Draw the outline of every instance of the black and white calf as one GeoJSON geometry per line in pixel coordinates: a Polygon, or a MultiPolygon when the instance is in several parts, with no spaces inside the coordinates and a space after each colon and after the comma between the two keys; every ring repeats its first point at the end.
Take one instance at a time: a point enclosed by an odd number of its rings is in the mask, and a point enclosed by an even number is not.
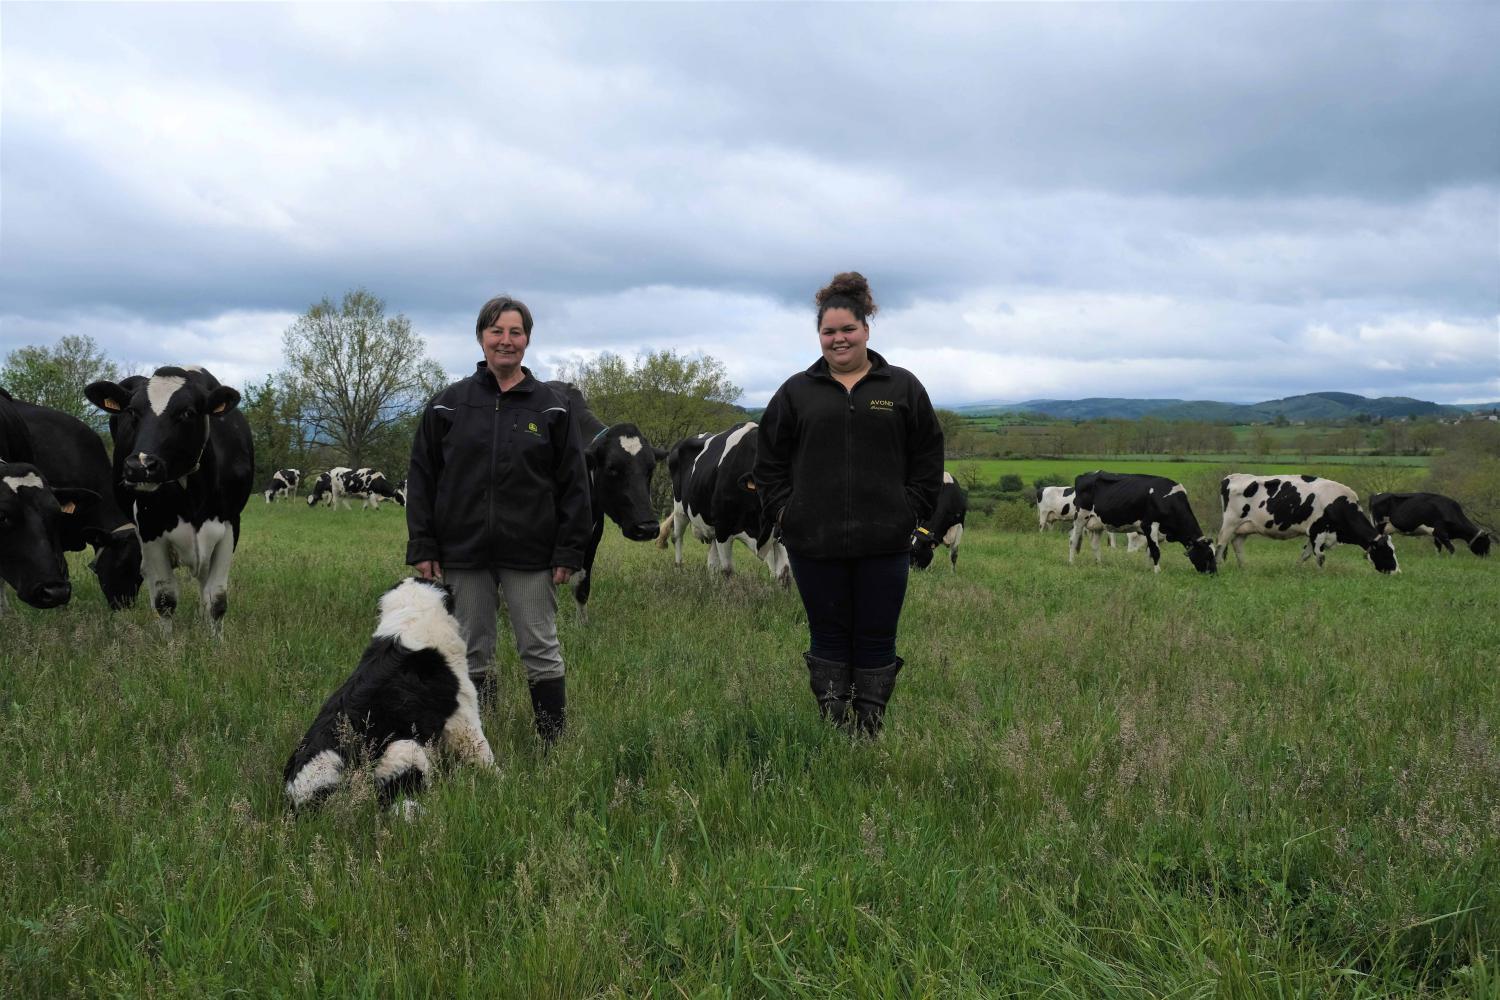
{"type": "Polygon", "coordinates": [[[696,538],[709,544],[708,569],[728,575],[733,573],[733,541],[738,538],[767,565],[773,577],[785,587],[791,583],[790,563],[785,548],[763,521],[753,473],[757,449],[757,423],[745,422],[717,434],[700,435],[677,443],[668,459],[673,482],[674,505],[671,529],[674,543],[676,563],[682,565],[682,538],[690,527],[696,538]]]}
{"type": "Polygon", "coordinates": [[[657,463],[668,456],[666,452],[654,447],[634,423],[620,423],[606,426],[590,410],[580,390],[574,384],[551,380],[548,384],[566,398],[578,422],[582,440],[587,442],[584,452],[589,477],[592,523],[590,536],[584,552],[584,566],[573,578],[573,594],[581,615],[585,616],[594,574],[594,562],[603,534],[606,517],[615,522],[626,539],[632,541],[649,541],[657,537],[661,525],[651,504],[650,485],[657,463]]]}
{"type": "Polygon", "coordinates": [[[388,804],[395,795],[417,790],[424,785],[431,767],[430,755],[439,741],[464,762],[492,766],[495,758],[481,727],[476,690],[468,675],[465,643],[456,617],[451,590],[439,582],[407,578],[386,592],[379,602],[379,620],[371,640],[353,674],[327,699],[284,770],[285,794],[292,808],[307,807],[335,789],[355,760],[371,761],[382,804],[388,804]]]}
{"type": "MultiPolygon", "coordinates": [[[[1077,506],[1074,500],[1075,489],[1070,486],[1048,486],[1042,488],[1038,495],[1038,509],[1039,531],[1048,531],[1054,523],[1065,522],[1071,525],[1077,514],[1077,506]]],[[[1129,536],[1129,551],[1134,552],[1144,547],[1145,537],[1136,533],[1129,536]]],[[[1117,546],[1114,533],[1103,532],[1101,527],[1098,533],[1104,534],[1110,548],[1117,546]]]]}
{"type": "Polygon", "coordinates": [[[85,388],[87,399],[108,414],[114,446],[113,466],[117,499],[131,510],[142,550],[142,572],[154,610],[168,625],[178,603],[174,567],[183,566],[198,579],[202,609],[218,635],[227,609],[229,576],[243,510],[253,487],[253,442],[247,419],[237,410],[240,394],[199,367],[158,367],[150,377],[132,376],[119,383],[98,381],[85,388]]]}
{"type": "Polygon", "coordinates": [[[1440,494],[1423,492],[1408,493],[1377,493],[1371,499],[1371,513],[1376,528],[1388,534],[1430,536],[1438,552],[1455,553],[1452,539],[1456,538],[1467,543],[1471,553],[1481,557],[1489,556],[1492,543],[1491,535],[1468,518],[1458,501],[1440,494]]]}
{"type": "Polygon", "coordinates": [[[1216,565],[1213,542],[1203,535],[1182,485],[1166,477],[1098,471],[1079,475],[1074,482],[1075,497],[1079,510],[1074,522],[1070,538],[1069,563],[1073,562],[1086,532],[1091,534],[1096,560],[1100,558],[1099,533],[1104,531],[1131,532],[1144,536],[1155,573],[1160,571],[1160,545],[1164,540],[1181,544],[1194,568],[1201,573],[1215,573],[1216,565]]]}
{"type": "MultiPolygon", "coordinates": [[[[322,501],[331,509],[343,496],[345,477],[353,471],[347,467],[334,467],[315,478],[306,503],[311,507],[322,501]]],[[[344,500],[345,507],[350,506],[344,500]]]]}
{"type": "Polygon", "coordinates": [[[1276,539],[1301,538],[1306,541],[1298,562],[1313,556],[1322,569],[1328,549],[1340,542],[1359,546],[1376,569],[1383,573],[1400,572],[1391,539],[1377,531],[1360,506],[1356,492],[1339,482],[1309,475],[1267,476],[1232,474],[1221,481],[1220,494],[1223,515],[1217,546],[1221,560],[1232,544],[1237,564],[1243,565],[1243,538],[1254,534],[1276,539]]]}
{"type": "Polygon", "coordinates": [[[268,504],[279,498],[295,498],[301,478],[300,470],[289,468],[277,470],[273,473],[269,484],[263,494],[268,504]]]}
{"type": "Polygon", "coordinates": [[[911,566],[924,570],[931,564],[938,543],[949,548],[951,568],[955,573],[959,546],[963,533],[967,507],[967,494],[956,482],[951,474],[945,471],[936,504],[930,518],[914,531],[911,546],[911,566]]]}
{"type": "Polygon", "coordinates": [[[36,449],[32,461],[55,492],[59,490],[82,490],[95,499],[79,505],[74,514],[63,519],[61,539],[65,551],[81,551],[92,545],[94,556],[89,564],[110,607],[117,610],[133,605],[142,583],[140,542],[127,509],[118,501],[110,458],[98,433],[78,418],[53,408],[16,401],[11,404],[34,440],[46,442],[46,447],[36,449]]]}

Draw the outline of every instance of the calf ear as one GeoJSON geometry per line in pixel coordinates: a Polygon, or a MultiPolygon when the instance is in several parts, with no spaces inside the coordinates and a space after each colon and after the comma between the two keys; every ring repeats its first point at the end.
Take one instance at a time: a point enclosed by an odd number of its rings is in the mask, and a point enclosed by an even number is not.
{"type": "Polygon", "coordinates": [[[99,500],[99,494],[91,490],[79,488],[55,488],[51,491],[66,514],[73,514],[81,507],[88,507],[99,500]]]}
{"type": "Polygon", "coordinates": [[[240,400],[240,394],[236,389],[225,386],[219,386],[211,391],[208,395],[206,406],[209,413],[215,415],[223,414],[235,408],[240,400]]]}
{"type": "Polygon", "coordinates": [[[129,404],[130,396],[122,387],[111,381],[98,381],[90,384],[85,388],[85,396],[96,407],[108,413],[119,413],[124,411],[129,404]]]}
{"type": "Polygon", "coordinates": [[[757,487],[754,481],[752,473],[747,473],[738,478],[738,484],[741,489],[753,493],[757,493],[757,487]]]}

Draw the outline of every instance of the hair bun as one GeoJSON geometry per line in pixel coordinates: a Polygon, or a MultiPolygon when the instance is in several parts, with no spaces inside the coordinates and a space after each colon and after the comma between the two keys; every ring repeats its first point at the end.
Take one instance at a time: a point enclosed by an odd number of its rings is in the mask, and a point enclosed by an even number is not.
{"type": "Polygon", "coordinates": [[[832,305],[836,307],[851,307],[860,320],[873,315],[879,310],[872,297],[867,279],[857,271],[837,273],[828,285],[819,291],[815,298],[820,314],[832,305]]]}

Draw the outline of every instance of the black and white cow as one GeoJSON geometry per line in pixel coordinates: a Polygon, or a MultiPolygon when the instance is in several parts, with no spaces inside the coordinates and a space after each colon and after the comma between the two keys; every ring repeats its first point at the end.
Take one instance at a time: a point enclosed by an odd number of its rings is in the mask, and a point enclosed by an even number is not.
{"type": "Polygon", "coordinates": [[[955,572],[967,509],[967,494],[945,470],[936,505],[931,516],[915,530],[911,544],[911,566],[923,571],[931,564],[938,543],[949,548],[951,569],[955,572]]]}
{"type": "Polygon", "coordinates": [[[1408,493],[1376,493],[1371,500],[1371,513],[1376,528],[1388,534],[1421,535],[1430,536],[1438,552],[1454,553],[1453,537],[1465,541],[1473,554],[1482,557],[1490,555],[1492,535],[1471,521],[1456,500],[1440,494],[1424,492],[1408,493]]]}
{"type": "Polygon", "coordinates": [[[400,506],[405,507],[404,496],[400,495],[381,471],[366,467],[351,471],[346,471],[343,475],[339,499],[348,507],[348,498],[352,497],[363,500],[363,509],[378,509],[381,500],[392,500],[400,506]]]}
{"type": "Polygon", "coordinates": [[[142,572],[154,610],[169,627],[179,600],[173,568],[183,565],[199,583],[202,610],[216,635],[222,635],[222,621],[227,608],[230,570],[239,535],[241,515],[253,487],[253,440],[247,419],[236,409],[241,395],[199,367],[160,367],[150,376],[131,376],[118,383],[100,380],[85,388],[87,399],[108,414],[114,446],[113,468],[120,502],[131,509],[142,548],[142,572]]]}
{"type": "Polygon", "coordinates": [[[756,458],[758,424],[744,421],[725,431],[688,439],[675,446],[668,460],[673,480],[674,504],[671,528],[677,565],[682,565],[682,539],[688,529],[709,545],[707,568],[727,575],[733,573],[733,541],[738,538],[767,565],[773,577],[784,586],[790,585],[791,571],[786,549],[762,523],[760,502],[752,474],[756,458]]]}
{"type": "Polygon", "coordinates": [[[1160,573],[1160,545],[1163,540],[1181,544],[1194,568],[1201,573],[1215,573],[1216,561],[1212,541],[1203,535],[1182,485],[1166,477],[1098,471],[1079,475],[1074,482],[1075,498],[1079,509],[1070,538],[1069,563],[1073,562],[1086,532],[1091,534],[1096,560],[1100,558],[1098,533],[1103,531],[1132,532],[1144,536],[1154,571],[1160,573]]]}
{"type": "Polygon", "coordinates": [[[1308,475],[1257,476],[1248,474],[1231,474],[1221,481],[1220,494],[1223,517],[1217,545],[1220,560],[1232,544],[1237,564],[1243,565],[1243,540],[1251,534],[1277,539],[1300,538],[1305,540],[1299,563],[1313,555],[1322,569],[1327,551],[1336,543],[1356,544],[1363,549],[1373,566],[1382,573],[1400,572],[1392,541],[1376,529],[1362,510],[1354,490],[1336,481],[1308,475]]]}
{"type": "Polygon", "coordinates": [[[657,537],[660,525],[651,503],[650,485],[657,463],[667,456],[666,452],[653,446],[635,423],[619,423],[607,426],[594,415],[578,387],[564,381],[549,381],[548,385],[566,397],[579,425],[589,477],[592,521],[591,532],[584,554],[584,566],[573,578],[573,594],[581,616],[585,618],[594,574],[594,561],[603,535],[606,516],[617,524],[623,536],[629,541],[649,541],[657,537]]]}
{"type": "Polygon", "coordinates": [[[300,470],[289,468],[276,470],[272,475],[270,482],[263,494],[268,504],[279,498],[295,498],[301,478],[300,470]]]}
{"type": "Polygon", "coordinates": [[[399,505],[404,508],[407,500],[407,479],[403,478],[394,488],[394,498],[399,505]]]}
{"type": "Polygon", "coordinates": [[[439,582],[407,577],[380,598],[378,624],[356,669],[324,704],[284,769],[284,791],[293,809],[313,804],[338,787],[351,763],[364,759],[372,763],[381,804],[389,804],[393,796],[421,789],[431,769],[430,753],[440,741],[462,761],[492,767],[495,758],[482,730],[476,689],[468,674],[464,640],[456,617],[451,589],[439,582]]]}
{"type": "Polygon", "coordinates": [[[77,513],[78,504],[98,499],[90,490],[52,489],[35,464],[31,436],[8,394],[0,389],[0,609],[3,605],[3,587],[8,583],[25,603],[43,609],[62,606],[70,600],[71,590],[62,541],[65,520],[77,513]]]}
{"type": "MultiPolygon", "coordinates": [[[[1077,514],[1077,506],[1074,500],[1074,488],[1070,486],[1043,486],[1038,495],[1038,509],[1039,531],[1048,531],[1054,523],[1065,522],[1072,524],[1077,514]]],[[[1133,552],[1145,547],[1145,537],[1138,534],[1130,534],[1129,539],[1129,551],[1133,552]]],[[[1117,546],[1114,533],[1103,532],[1101,527],[1099,533],[1104,534],[1110,548],[1117,546]]]]}
{"type": "Polygon", "coordinates": [[[92,545],[94,557],[89,564],[111,609],[119,610],[133,605],[142,583],[141,566],[141,545],[129,513],[116,496],[111,460],[98,433],[78,418],[53,408],[13,401],[15,412],[26,425],[33,440],[46,442],[46,447],[35,450],[34,463],[52,488],[82,490],[97,498],[79,506],[73,515],[62,520],[62,545],[66,551],[81,551],[92,545]]]}
{"type": "MultiPolygon", "coordinates": [[[[335,467],[317,476],[307,498],[307,504],[311,507],[323,500],[330,509],[342,498],[346,476],[353,471],[347,467],[335,467]]],[[[345,500],[345,508],[349,506],[345,500]]]]}

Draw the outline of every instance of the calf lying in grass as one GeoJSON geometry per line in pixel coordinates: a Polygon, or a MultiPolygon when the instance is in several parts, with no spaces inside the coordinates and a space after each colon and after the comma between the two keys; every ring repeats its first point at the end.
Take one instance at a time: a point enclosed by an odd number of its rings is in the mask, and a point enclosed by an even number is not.
{"type": "Polygon", "coordinates": [[[408,577],[386,592],[379,602],[380,619],[370,643],[351,676],[327,700],[285,768],[285,794],[294,809],[316,802],[339,785],[352,760],[364,755],[374,763],[374,775],[381,803],[387,806],[395,796],[422,788],[430,769],[429,751],[439,738],[463,761],[492,765],[495,759],[481,728],[476,691],[466,669],[465,644],[454,615],[452,592],[442,584],[408,577]]]}

